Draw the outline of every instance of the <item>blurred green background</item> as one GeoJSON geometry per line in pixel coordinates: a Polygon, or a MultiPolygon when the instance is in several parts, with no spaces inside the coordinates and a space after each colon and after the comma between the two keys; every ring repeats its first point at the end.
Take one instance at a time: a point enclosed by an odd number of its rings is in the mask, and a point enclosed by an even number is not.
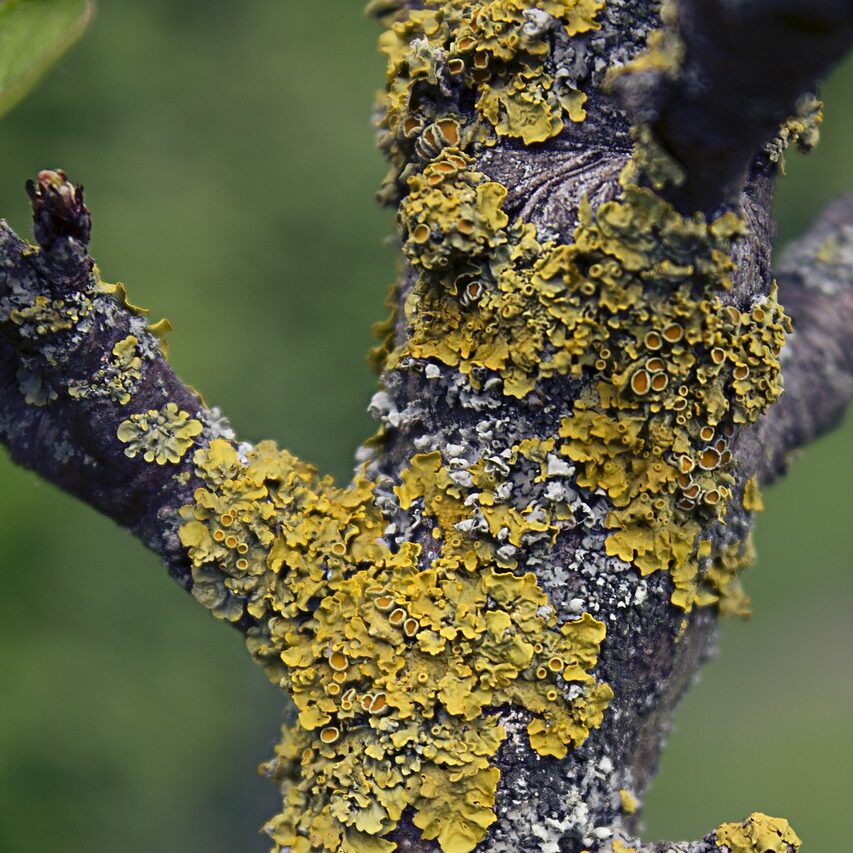
{"type": "MultiPolygon", "coordinates": [[[[372,427],[363,410],[375,383],[363,358],[395,268],[394,253],[383,246],[392,218],[371,202],[384,170],[368,120],[382,73],[374,25],[360,15],[360,3],[148,0],[144,3],[104,2],[93,29],[32,96],[0,123],[0,211],[18,230],[29,232],[23,181],[42,167],[60,166],[85,185],[95,224],[93,247],[106,279],[125,281],[134,300],[173,320],[172,361],[182,376],[224,409],[246,439],[273,438],[341,478],[348,475],[354,446],[372,427]]],[[[264,851],[257,827],[276,809],[277,791],[254,773],[274,743],[282,702],[233,634],[175,588],[155,558],[113,525],[0,457],[0,852],[264,851]]],[[[807,451],[786,480],[769,492],[758,534],[760,562],[747,579],[756,614],[751,623],[724,625],[721,658],[710,665],[680,711],[647,811],[647,836],[697,838],[720,822],[761,810],[789,817],[812,851],[835,850],[851,830],[848,802],[853,780],[851,621],[850,439],[850,423],[807,451]]],[[[783,240],[795,235],[831,196],[851,186],[853,63],[847,62],[828,84],[823,143],[809,159],[790,154],[777,208],[783,240]]]]}

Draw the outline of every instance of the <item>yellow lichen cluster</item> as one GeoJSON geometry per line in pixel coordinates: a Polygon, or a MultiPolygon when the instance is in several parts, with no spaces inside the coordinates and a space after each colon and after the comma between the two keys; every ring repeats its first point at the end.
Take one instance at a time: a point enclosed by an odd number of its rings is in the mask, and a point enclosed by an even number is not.
{"type": "MultiPolygon", "coordinates": [[[[393,367],[406,357],[438,360],[467,374],[474,385],[482,369],[501,375],[505,395],[522,398],[548,378],[567,375],[588,379],[587,388],[560,425],[561,452],[582,465],[577,484],[606,492],[612,502],[607,552],[635,565],[644,574],[668,568],[676,586],[672,601],[685,609],[717,601],[733,574],[721,571],[700,584],[700,558],[695,539],[710,521],[723,519],[733,492],[735,463],[729,445],[736,426],[752,423],[781,393],[779,354],[788,325],[774,292],[739,308],[727,299],[732,248],[743,227],[734,213],[706,222],[702,216],[684,217],[654,192],[630,181],[637,164],[625,170],[622,197],[593,210],[582,204],[573,244],[539,244],[529,223],[511,223],[499,208],[506,189],[478,173],[462,154],[444,151],[424,172],[409,179],[410,192],[400,207],[400,221],[405,250],[419,278],[404,306],[409,338],[388,356],[386,366],[393,367]],[[450,159],[461,167],[455,171],[430,169],[450,159]]],[[[746,503],[754,505],[754,484],[747,488],[746,503]]]]}
{"type": "Polygon", "coordinates": [[[801,841],[786,820],[771,817],[757,811],[743,822],[723,824],[715,832],[717,847],[727,847],[730,853],[796,853],[801,845],[801,841]]]}
{"type": "MultiPolygon", "coordinates": [[[[497,533],[521,545],[527,535],[547,535],[561,509],[549,518],[531,508],[510,506],[495,495],[496,478],[482,462],[470,465],[471,489],[463,489],[452,480],[439,452],[414,456],[396,491],[403,512],[418,505],[432,529],[426,563],[423,544],[408,539],[392,551],[381,538],[386,522],[373,503],[373,485],[361,476],[345,491],[269,443],[256,446],[244,460],[222,439],[195,453],[196,472],[205,485],[183,511],[182,541],[192,558],[195,595],[220,615],[237,621],[242,614],[239,598],[259,624],[248,636],[249,647],[273,679],[291,692],[299,714],[265,771],[283,785],[284,809],[266,828],[278,845],[294,850],[391,851],[396,845],[386,839],[408,806],[425,838],[436,839],[445,853],[472,851],[495,818],[492,807],[499,774],[491,762],[506,733],[488,709],[512,705],[528,711],[530,746],[541,754],[562,757],[599,725],[613,691],[591,675],[606,629],[588,614],[560,625],[533,573],[516,574],[496,557],[497,533]],[[457,524],[470,516],[475,493],[489,529],[462,533],[457,524]]],[[[549,445],[527,442],[516,448],[509,464],[530,465],[541,474],[549,445]]]]}
{"type": "MultiPolygon", "coordinates": [[[[751,604],[750,599],[743,589],[740,578],[743,571],[754,562],[755,552],[750,533],[746,538],[713,550],[707,540],[700,541],[697,551],[698,562],[697,581],[702,588],[702,597],[700,603],[710,600],[716,604],[721,615],[745,618],[751,616],[751,604]]],[[[749,509],[744,501],[744,509],[749,509]]]]}
{"type": "Polygon", "coordinates": [[[583,121],[585,96],[558,70],[551,55],[552,30],[559,28],[569,37],[598,29],[597,17],[604,0],[485,0],[426,0],[419,9],[400,11],[399,4],[373,3],[371,11],[389,26],[380,39],[380,48],[388,56],[387,91],[381,104],[380,141],[393,163],[385,193],[392,198],[397,174],[406,167],[429,161],[443,145],[458,146],[465,139],[493,144],[495,137],[485,129],[489,126],[498,136],[522,139],[525,144],[544,141],[561,133],[566,116],[573,121],[583,121]],[[480,123],[462,129],[461,103],[471,97],[480,123]]]}
{"type": "Polygon", "coordinates": [[[159,465],[179,462],[203,429],[201,422],[191,417],[187,412],[180,410],[175,403],[170,402],[160,409],[134,414],[120,424],[117,430],[117,438],[127,446],[123,452],[130,458],[134,458],[141,454],[145,462],[155,462],[159,465]]]}
{"type": "Polygon", "coordinates": [[[116,343],[111,352],[111,357],[107,365],[99,369],[90,380],[71,382],[68,387],[69,395],[76,399],[97,396],[105,396],[122,405],[129,403],[140,379],[142,360],[139,349],[139,339],[134,335],[129,335],[116,343]]]}
{"type": "Polygon", "coordinates": [[[66,299],[60,298],[52,299],[42,294],[35,294],[29,300],[29,304],[17,306],[9,312],[9,319],[29,337],[47,336],[74,329],[92,310],[92,303],[87,294],[72,294],[66,299]]]}
{"type": "MultiPolygon", "coordinates": [[[[417,258],[424,269],[436,272],[451,270],[456,274],[453,284],[457,288],[484,271],[476,262],[483,255],[495,256],[500,248],[510,243],[509,218],[501,208],[507,192],[502,184],[485,180],[484,176],[473,169],[471,158],[455,148],[446,148],[421,173],[413,176],[408,181],[410,192],[401,204],[399,219],[405,233],[407,254],[417,258]]],[[[517,244],[521,235],[513,235],[517,244]]]]}
{"type": "Polygon", "coordinates": [[[784,173],[784,154],[789,146],[796,144],[801,151],[808,152],[818,144],[820,137],[820,126],[823,120],[823,102],[811,94],[807,94],[798,99],[795,113],[782,123],[777,134],[765,147],[765,151],[770,160],[779,163],[784,173]]]}

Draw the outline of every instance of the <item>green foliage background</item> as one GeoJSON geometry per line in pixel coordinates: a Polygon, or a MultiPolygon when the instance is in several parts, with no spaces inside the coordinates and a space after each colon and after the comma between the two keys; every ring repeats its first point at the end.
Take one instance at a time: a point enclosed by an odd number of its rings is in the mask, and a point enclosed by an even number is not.
{"type": "MultiPolygon", "coordinates": [[[[362,357],[396,263],[383,241],[392,229],[392,218],[371,202],[383,171],[368,119],[382,72],[374,25],[360,16],[359,3],[148,0],[144,3],[104,2],[92,30],[33,96],[0,123],[0,211],[17,229],[29,233],[23,180],[45,166],[60,166],[85,185],[95,224],[94,251],[107,280],[125,280],[134,300],[173,320],[172,361],[182,376],[230,414],[238,431],[249,440],[271,437],[341,478],[348,476],[354,446],[373,428],[363,410],[375,383],[362,357]]],[[[271,751],[283,701],[248,658],[238,638],[172,586],[156,559],[122,531],[0,456],[0,852],[263,851],[256,829],[276,807],[277,793],[254,769],[271,751]]],[[[724,624],[721,659],[709,665],[680,713],[646,812],[648,837],[698,837],[720,822],[760,810],[789,817],[812,851],[833,850],[850,831],[848,797],[853,777],[851,626],[850,423],[812,448],[769,495],[757,538],[761,560],[748,579],[756,615],[750,624],[724,624]]],[[[822,145],[809,159],[791,154],[777,207],[783,240],[797,233],[832,195],[851,186],[853,62],[846,63],[826,88],[827,114],[822,145]]]]}

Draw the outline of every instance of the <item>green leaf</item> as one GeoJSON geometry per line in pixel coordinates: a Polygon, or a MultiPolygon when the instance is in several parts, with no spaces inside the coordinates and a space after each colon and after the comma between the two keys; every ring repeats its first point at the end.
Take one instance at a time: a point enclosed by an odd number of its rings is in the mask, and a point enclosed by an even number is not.
{"type": "Polygon", "coordinates": [[[5,113],[26,95],[46,72],[84,32],[95,11],[95,0],[0,0],[0,115],[5,113]]]}

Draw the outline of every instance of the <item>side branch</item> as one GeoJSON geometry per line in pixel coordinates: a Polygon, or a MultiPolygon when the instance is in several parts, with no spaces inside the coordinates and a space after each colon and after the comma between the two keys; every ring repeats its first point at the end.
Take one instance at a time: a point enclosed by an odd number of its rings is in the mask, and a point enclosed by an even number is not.
{"type": "Polygon", "coordinates": [[[811,90],[849,48],[853,37],[853,6],[842,0],[743,0],[679,0],[678,11],[679,45],[670,45],[668,62],[652,61],[617,79],[617,93],[629,113],[651,126],[658,141],[683,169],[683,181],[662,193],[680,210],[711,212],[723,204],[735,202],[745,182],[750,166],[760,149],[776,133],[781,123],[795,112],[799,96],[811,90]]]}
{"type": "Polygon", "coordinates": [[[224,428],[170,369],[156,338],[140,313],[127,302],[123,287],[103,284],[88,250],[90,220],[81,189],[73,186],[60,171],[43,171],[28,187],[33,206],[36,247],[20,239],[4,222],[0,222],[0,438],[14,460],[91,505],[131,531],[163,558],[172,576],[187,589],[191,584],[189,564],[176,535],[178,507],[190,501],[195,486],[190,445],[205,443],[224,428]],[[145,464],[145,454],[153,454],[159,464],[145,464]],[[119,439],[119,427],[125,423],[125,442],[119,439]]]}
{"type": "Polygon", "coordinates": [[[784,472],[789,454],[838,425],[853,396],[853,195],[845,195],[829,205],[806,235],[786,250],[778,266],[781,299],[793,321],[794,332],[785,351],[783,360],[784,392],[780,400],[754,428],[762,451],[761,478],[767,482],[784,472]]]}

